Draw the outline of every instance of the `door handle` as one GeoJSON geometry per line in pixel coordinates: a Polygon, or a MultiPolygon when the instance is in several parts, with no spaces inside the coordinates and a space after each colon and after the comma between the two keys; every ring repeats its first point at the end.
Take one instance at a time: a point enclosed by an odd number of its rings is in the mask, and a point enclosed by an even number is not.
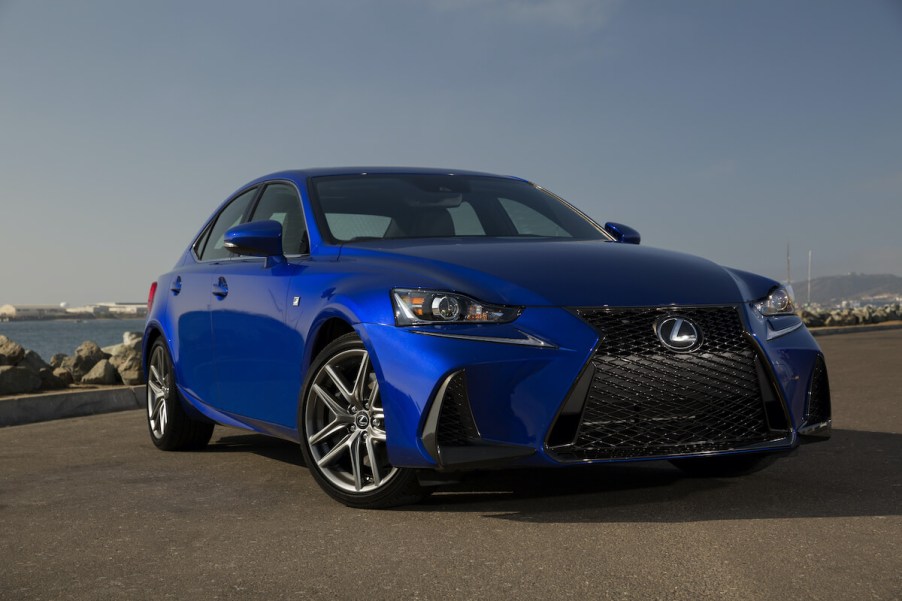
{"type": "Polygon", "coordinates": [[[177,276],[171,285],[170,289],[176,296],[181,291],[182,285],[182,280],[180,276],[177,276]]]}
{"type": "Polygon", "coordinates": [[[217,297],[221,299],[228,295],[228,287],[226,279],[223,277],[219,277],[217,281],[213,286],[212,290],[212,294],[217,297]]]}

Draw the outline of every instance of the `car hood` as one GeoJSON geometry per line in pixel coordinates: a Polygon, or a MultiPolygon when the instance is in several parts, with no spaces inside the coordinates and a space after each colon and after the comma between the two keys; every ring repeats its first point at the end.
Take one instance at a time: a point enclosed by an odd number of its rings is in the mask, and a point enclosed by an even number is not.
{"type": "Polygon", "coordinates": [[[357,268],[389,274],[390,287],[433,288],[462,292],[488,302],[535,306],[646,306],[734,304],[761,297],[776,283],[769,279],[725,268],[705,259],[682,253],[628,244],[585,240],[422,239],[366,241],[344,246],[339,260],[361,263],[357,268]]]}

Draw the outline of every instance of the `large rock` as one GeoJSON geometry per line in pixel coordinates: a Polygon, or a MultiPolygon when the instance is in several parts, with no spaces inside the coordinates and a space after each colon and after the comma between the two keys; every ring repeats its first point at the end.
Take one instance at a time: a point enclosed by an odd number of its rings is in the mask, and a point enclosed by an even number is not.
{"type": "Polygon", "coordinates": [[[141,352],[132,349],[128,349],[112,356],[109,360],[112,365],[116,368],[124,384],[131,385],[138,385],[144,383],[144,377],[141,352]]]}
{"type": "Polygon", "coordinates": [[[41,386],[41,379],[39,375],[24,367],[14,366],[0,366],[0,395],[7,395],[31,393],[37,391],[41,386]]]}
{"type": "Polygon", "coordinates": [[[135,350],[140,352],[142,348],[143,336],[143,332],[123,332],[123,344],[130,347],[135,350]]]}
{"type": "Polygon", "coordinates": [[[41,380],[41,390],[55,390],[67,388],[72,381],[72,376],[66,369],[48,367],[39,371],[38,374],[41,380]],[[58,376],[57,372],[61,372],[58,376]]]}
{"type": "Polygon", "coordinates": [[[50,365],[55,368],[61,368],[63,364],[68,357],[68,356],[63,353],[55,353],[50,359],[50,365]]]}
{"type": "Polygon", "coordinates": [[[811,327],[819,327],[825,325],[826,316],[823,316],[818,313],[812,311],[806,310],[802,310],[801,316],[806,326],[811,327]]]}
{"type": "Polygon", "coordinates": [[[95,342],[87,341],[81,344],[75,351],[74,355],[69,357],[62,363],[62,367],[68,369],[72,374],[75,381],[79,381],[101,361],[109,358],[111,354],[105,353],[95,342]]]}
{"type": "Polygon", "coordinates": [[[21,362],[25,355],[25,349],[19,344],[0,334],[0,365],[14,366],[21,362]]]}
{"type": "Polygon", "coordinates": [[[23,359],[19,362],[19,366],[24,367],[38,374],[43,369],[51,368],[51,366],[42,359],[39,354],[31,350],[27,350],[24,355],[23,359]]]}
{"type": "Polygon", "coordinates": [[[80,381],[84,384],[107,385],[113,385],[119,383],[119,377],[116,368],[106,359],[100,359],[89,372],[82,377],[80,381]]]}
{"type": "Polygon", "coordinates": [[[66,386],[71,385],[74,381],[72,374],[66,369],[61,367],[57,367],[52,370],[52,375],[66,386]]]}
{"type": "Polygon", "coordinates": [[[140,332],[125,332],[123,335],[123,342],[119,344],[103,347],[102,350],[112,356],[121,355],[133,352],[141,353],[143,337],[140,332]]]}
{"type": "Polygon", "coordinates": [[[19,367],[23,367],[38,375],[41,381],[41,390],[50,390],[66,388],[71,380],[71,376],[66,380],[60,378],[54,375],[54,368],[48,364],[35,352],[31,350],[27,350],[23,359],[19,364],[19,367]]]}

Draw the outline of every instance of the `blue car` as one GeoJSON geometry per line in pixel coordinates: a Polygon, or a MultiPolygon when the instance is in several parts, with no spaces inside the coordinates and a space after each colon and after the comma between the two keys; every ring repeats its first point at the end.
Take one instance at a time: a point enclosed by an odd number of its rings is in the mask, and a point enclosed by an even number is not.
{"type": "Polygon", "coordinates": [[[475,172],[404,168],[334,168],[287,171],[268,175],[243,186],[211,215],[172,270],[151,285],[144,345],[148,425],[153,444],[164,450],[200,449],[209,442],[215,423],[297,441],[311,474],[328,495],[353,507],[387,507],[419,501],[438,482],[469,470],[567,466],[663,459],[694,475],[737,475],[758,469],[806,442],[829,438],[831,423],[829,384],[823,354],[795,312],[791,290],[770,279],[684,254],[640,246],[638,232],[618,223],[600,225],[556,195],[526,180],[475,172]]]}

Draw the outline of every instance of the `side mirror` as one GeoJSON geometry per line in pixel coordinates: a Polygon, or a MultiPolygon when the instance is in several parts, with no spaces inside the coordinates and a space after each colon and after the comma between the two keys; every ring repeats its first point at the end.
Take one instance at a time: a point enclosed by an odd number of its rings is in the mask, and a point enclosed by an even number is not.
{"type": "Polygon", "coordinates": [[[631,244],[640,244],[641,237],[638,231],[628,226],[613,222],[607,222],[604,226],[605,231],[614,237],[616,242],[631,244]]]}
{"type": "Polygon", "coordinates": [[[225,233],[224,245],[230,252],[241,255],[264,257],[283,257],[282,232],[282,225],[276,221],[268,220],[246,223],[232,227],[225,233]]]}

